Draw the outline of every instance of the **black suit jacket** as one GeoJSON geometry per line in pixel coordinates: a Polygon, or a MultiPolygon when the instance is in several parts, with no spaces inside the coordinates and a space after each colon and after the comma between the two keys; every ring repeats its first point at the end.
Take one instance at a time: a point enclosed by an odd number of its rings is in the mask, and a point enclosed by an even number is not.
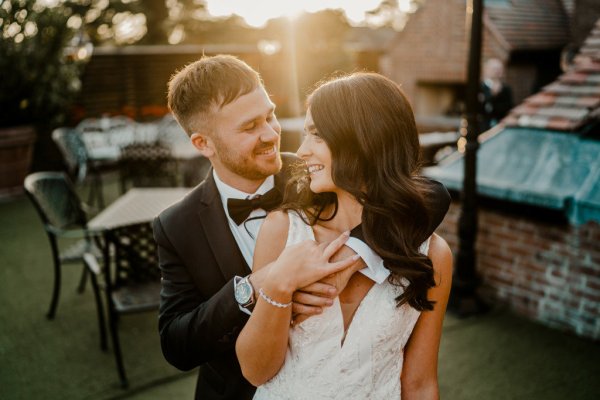
{"type": "MultiPolygon", "coordinates": [[[[162,280],[161,301],[159,313],[159,329],[163,354],[170,363],[179,369],[187,370],[200,366],[196,395],[196,399],[251,399],[256,389],[243,378],[235,353],[235,341],[248,318],[247,314],[241,312],[234,298],[233,277],[248,275],[251,271],[244,259],[230,230],[215,182],[211,172],[205,180],[181,201],[163,212],[154,221],[154,234],[158,247],[162,280]]],[[[432,231],[441,222],[449,207],[449,194],[441,184],[434,183],[438,206],[432,231]]],[[[283,172],[275,176],[275,185],[282,188],[286,181],[286,166],[295,158],[282,154],[284,165],[283,172]]]]}

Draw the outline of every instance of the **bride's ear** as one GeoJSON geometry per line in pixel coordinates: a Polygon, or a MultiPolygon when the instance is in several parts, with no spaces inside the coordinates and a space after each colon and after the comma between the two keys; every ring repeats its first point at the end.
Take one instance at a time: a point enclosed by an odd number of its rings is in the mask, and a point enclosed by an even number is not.
{"type": "Polygon", "coordinates": [[[195,132],[190,137],[192,143],[199,151],[203,156],[207,158],[211,158],[215,154],[215,150],[214,143],[210,137],[206,134],[195,132]]]}

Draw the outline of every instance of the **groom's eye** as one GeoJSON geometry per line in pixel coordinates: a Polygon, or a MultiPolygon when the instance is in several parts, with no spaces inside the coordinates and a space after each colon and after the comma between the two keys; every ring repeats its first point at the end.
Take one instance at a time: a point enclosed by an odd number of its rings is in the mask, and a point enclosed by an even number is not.
{"type": "Polygon", "coordinates": [[[256,128],[256,122],[252,122],[244,126],[243,129],[245,131],[250,131],[256,128]]]}

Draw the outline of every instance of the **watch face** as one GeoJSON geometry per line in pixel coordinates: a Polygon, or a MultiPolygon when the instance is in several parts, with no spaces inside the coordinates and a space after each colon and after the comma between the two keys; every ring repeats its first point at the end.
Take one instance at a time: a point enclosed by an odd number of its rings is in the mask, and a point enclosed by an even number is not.
{"type": "Polygon", "coordinates": [[[244,304],[248,303],[252,295],[252,291],[249,283],[245,280],[243,280],[238,283],[235,288],[235,298],[237,302],[243,305],[244,304]]]}

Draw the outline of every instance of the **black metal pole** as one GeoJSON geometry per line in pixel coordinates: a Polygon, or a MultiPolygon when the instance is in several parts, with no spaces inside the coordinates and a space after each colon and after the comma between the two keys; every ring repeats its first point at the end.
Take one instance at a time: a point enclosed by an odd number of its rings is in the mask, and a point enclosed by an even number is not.
{"type": "Polygon", "coordinates": [[[466,111],[465,115],[467,126],[464,166],[463,189],[461,195],[461,210],[459,218],[459,247],[456,255],[451,297],[449,304],[449,310],[460,316],[467,316],[479,313],[486,309],[485,305],[478,297],[476,291],[479,281],[476,272],[476,257],[475,246],[478,226],[477,209],[476,176],[476,165],[478,144],[479,124],[478,118],[479,102],[478,98],[480,83],[480,75],[482,36],[482,24],[483,0],[468,0],[467,5],[467,25],[470,29],[467,88],[466,111]]]}

